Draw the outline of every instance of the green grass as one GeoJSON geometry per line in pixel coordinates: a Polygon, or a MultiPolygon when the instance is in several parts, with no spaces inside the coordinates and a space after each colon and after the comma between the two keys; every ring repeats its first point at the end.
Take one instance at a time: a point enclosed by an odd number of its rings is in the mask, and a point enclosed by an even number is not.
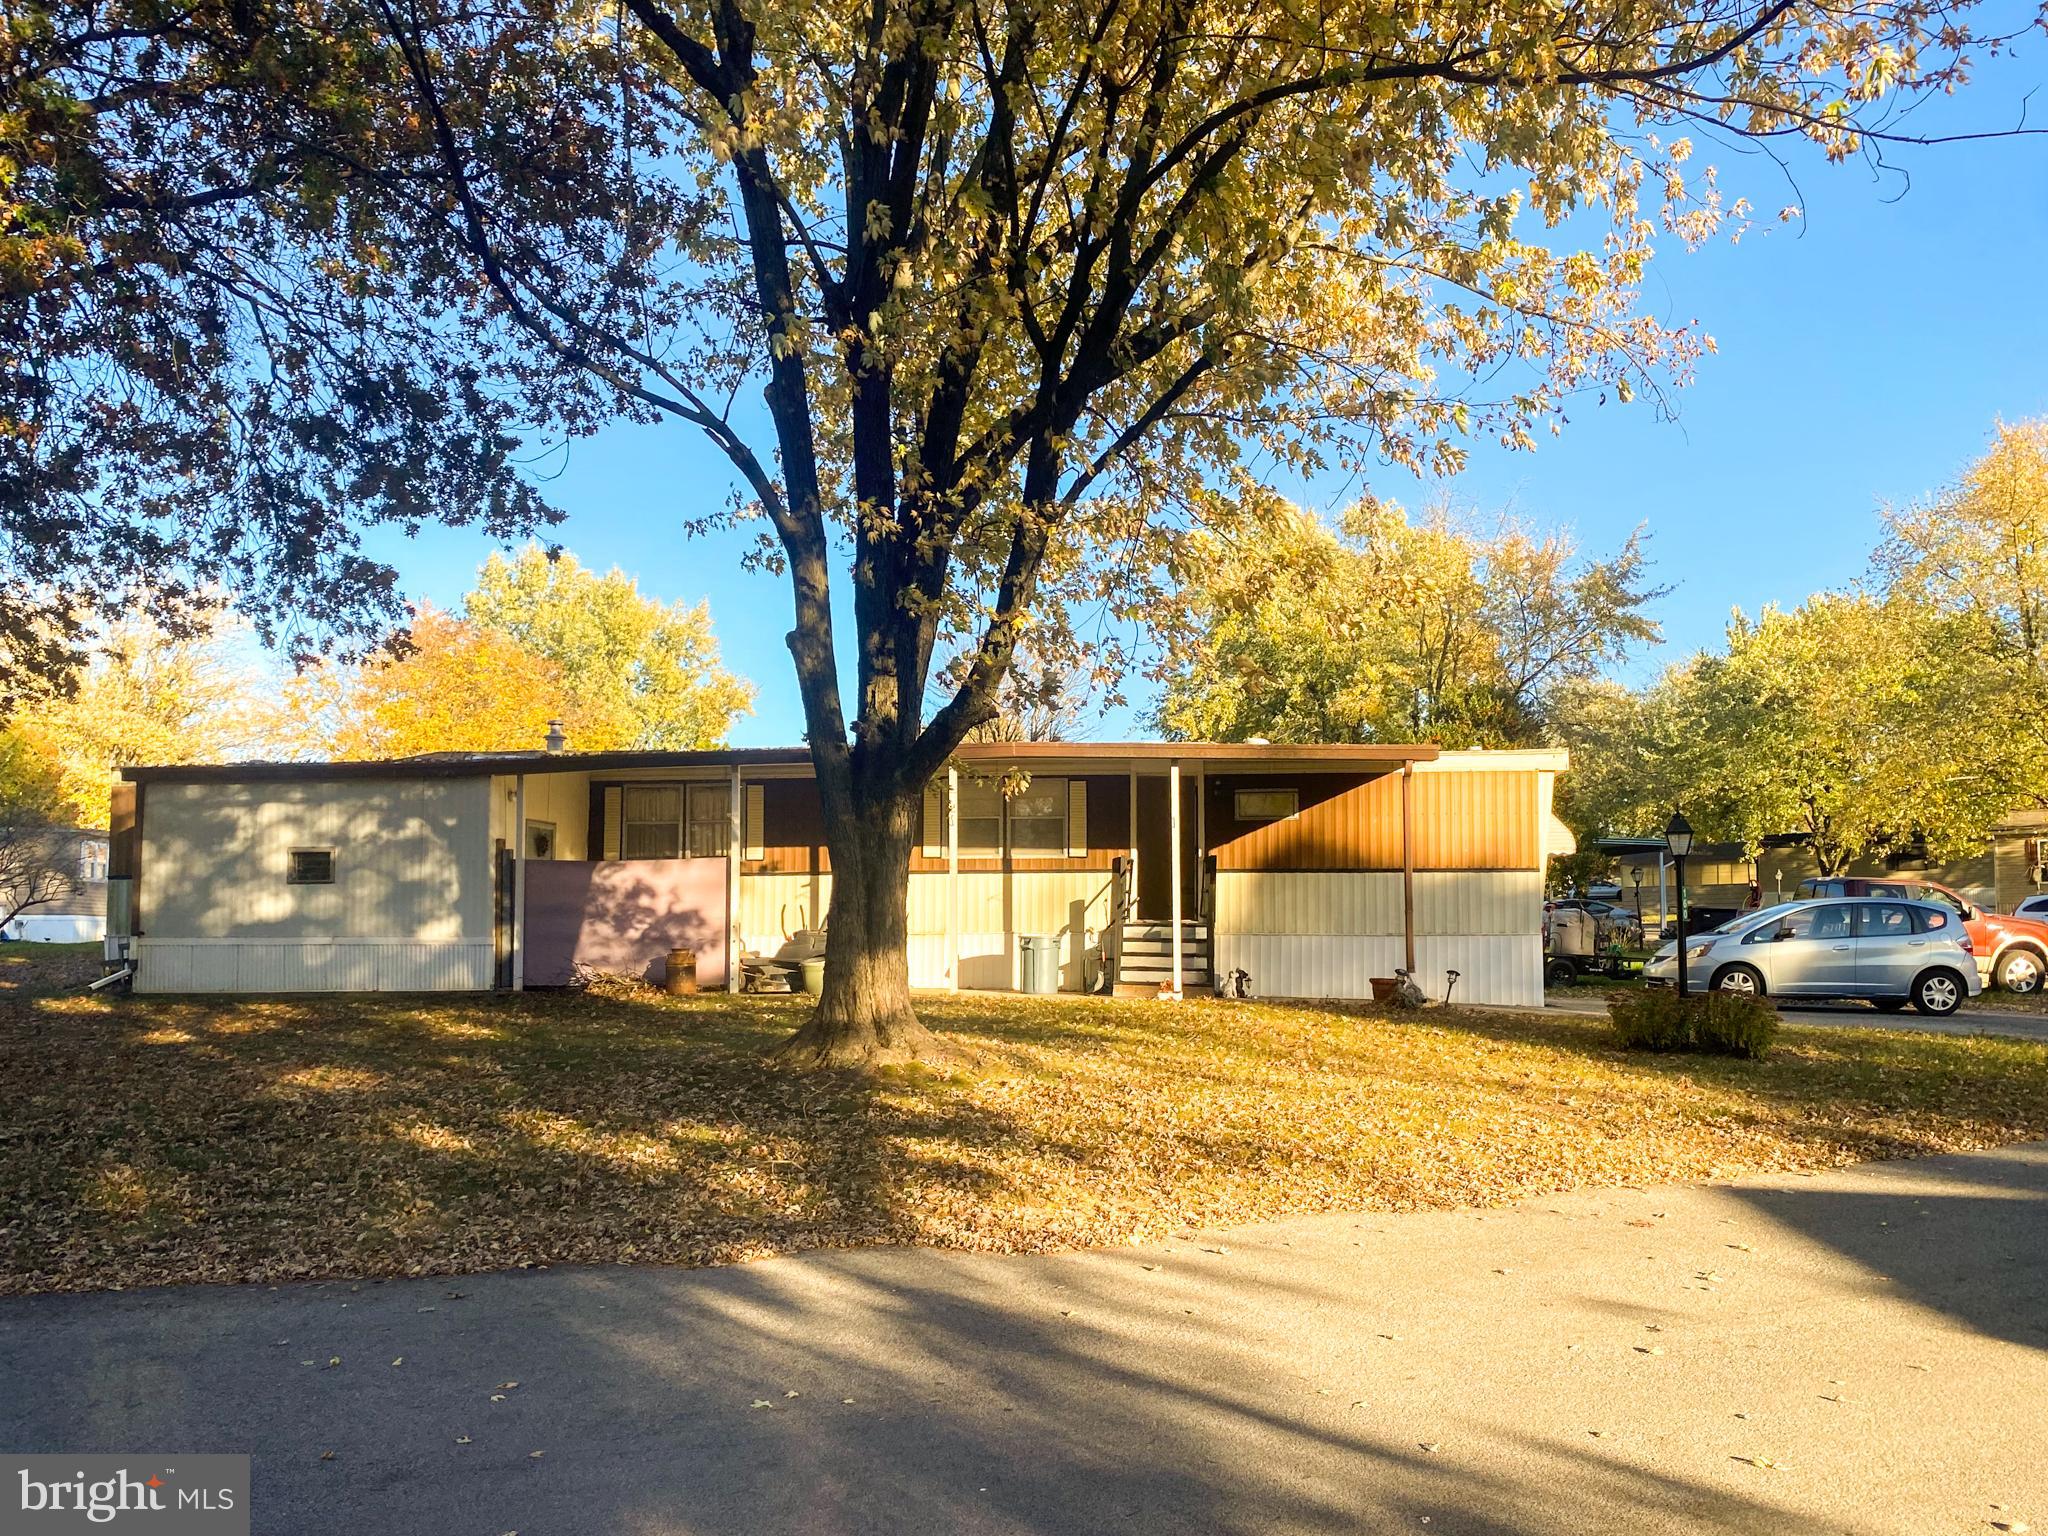
{"type": "Polygon", "coordinates": [[[1007,1251],[1096,1244],[1328,1209],[1397,1210],[1491,1204],[1573,1186],[1683,1180],[1975,1147],[2048,1135],[2048,1045],[1849,1028],[1785,1030],[1770,1061],[1634,1057],[1613,1048],[1605,1019],[1458,1010],[1397,1017],[1367,1007],[964,995],[921,1000],[924,1016],[979,1062],[959,1073],[793,1074],[762,1059],[802,1019],[802,1000],[549,995],[107,999],[19,984],[0,1000],[0,1290],[28,1291],[187,1281],[426,1273],[579,1261],[727,1262],[785,1250],[889,1242],[1007,1251]]]}

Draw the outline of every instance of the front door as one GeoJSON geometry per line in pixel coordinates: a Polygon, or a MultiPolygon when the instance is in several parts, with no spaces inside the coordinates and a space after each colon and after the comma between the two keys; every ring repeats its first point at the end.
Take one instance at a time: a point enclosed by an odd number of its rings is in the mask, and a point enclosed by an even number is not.
{"type": "MultiPolygon", "coordinates": [[[[1164,775],[1140,777],[1137,781],[1136,843],[1138,858],[1136,918],[1149,922],[1170,922],[1172,917],[1171,818],[1170,780],[1164,775]]],[[[1201,889],[1198,784],[1192,776],[1183,774],[1181,789],[1182,914],[1185,919],[1202,919],[1199,895],[1201,889]]]]}

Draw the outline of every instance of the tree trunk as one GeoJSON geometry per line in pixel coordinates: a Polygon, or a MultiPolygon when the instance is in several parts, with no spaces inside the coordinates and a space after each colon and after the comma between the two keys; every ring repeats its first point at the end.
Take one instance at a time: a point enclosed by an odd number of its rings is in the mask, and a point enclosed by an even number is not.
{"type": "Polygon", "coordinates": [[[922,786],[879,793],[854,791],[855,815],[828,830],[832,870],[823,994],[812,1017],[776,1054],[797,1065],[861,1067],[911,1062],[942,1064],[964,1060],[964,1055],[931,1033],[917,1017],[910,998],[907,956],[907,882],[922,800],[922,786]]]}

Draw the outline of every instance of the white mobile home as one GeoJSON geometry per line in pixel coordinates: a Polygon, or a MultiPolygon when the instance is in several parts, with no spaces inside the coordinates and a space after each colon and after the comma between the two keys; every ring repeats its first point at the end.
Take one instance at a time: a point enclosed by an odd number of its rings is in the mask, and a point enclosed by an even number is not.
{"type": "MultiPolygon", "coordinates": [[[[560,984],[577,964],[655,974],[671,948],[693,949],[703,984],[738,985],[738,955],[768,953],[825,923],[832,870],[808,754],[801,748],[690,752],[441,754],[386,762],[132,767],[115,799],[112,872],[136,989],[148,992],[491,989],[560,984]]],[[[1456,970],[1459,1001],[1540,1004],[1542,887],[1546,857],[1571,845],[1550,804],[1562,752],[1442,752],[1431,746],[1284,746],[1190,743],[970,744],[926,795],[923,836],[909,875],[911,978],[921,988],[1016,987],[1021,938],[1040,934],[1058,943],[1063,986],[1125,985],[1197,987],[1241,967],[1262,996],[1360,997],[1404,964],[1434,997],[1456,970]]]]}

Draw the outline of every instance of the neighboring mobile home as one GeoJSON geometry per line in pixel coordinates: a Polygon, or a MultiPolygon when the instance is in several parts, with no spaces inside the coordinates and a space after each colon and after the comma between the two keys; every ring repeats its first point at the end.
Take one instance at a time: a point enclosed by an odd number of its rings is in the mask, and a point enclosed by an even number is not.
{"type": "MultiPolygon", "coordinates": [[[[696,951],[701,985],[737,985],[735,954],[774,954],[824,925],[832,875],[808,753],[802,748],[669,752],[440,754],[386,762],[130,767],[114,799],[115,947],[133,963],[143,992],[490,989],[562,984],[578,965],[658,977],[671,947],[696,951]]],[[[1007,743],[966,745],[928,793],[909,882],[910,979],[923,988],[1015,988],[1023,936],[1054,938],[1068,991],[1115,983],[1197,989],[1240,967],[1262,997],[1360,997],[1404,964],[1432,997],[1455,969],[1460,1002],[1541,1004],[1541,899],[1547,857],[1572,845],[1550,808],[1561,751],[1442,752],[1431,746],[1291,746],[1189,743],[1007,743]]]]}

